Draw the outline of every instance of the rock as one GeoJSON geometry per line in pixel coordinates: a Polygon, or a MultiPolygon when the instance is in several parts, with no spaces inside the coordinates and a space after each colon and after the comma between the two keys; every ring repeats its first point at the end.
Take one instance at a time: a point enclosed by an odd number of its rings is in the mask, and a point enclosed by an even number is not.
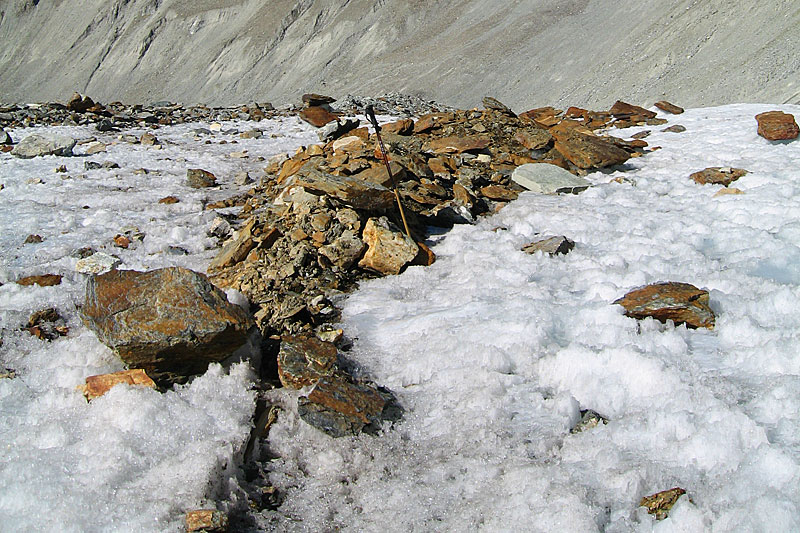
{"type": "Polygon", "coordinates": [[[334,141],[332,145],[334,152],[354,152],[363,149],[365,146],[364,142],[359,136],[349,136],[345,137],[342,137],[334,141]]]}
{"type": "Polygon", "coordinates": [[[699,184],[720,184],[726,187],[731,183],[746,175],[748,171],[740,168],[724,167],[711,167],[691,174],[689,177],[699,184]]]}
{"type": "Polygon", "coordinates": [[[307,93],[302,95],[302,101],[306,106],[311,107],[324,106],[336,102],[336,98],[315,93],[307,93]]]}
{"type": "Polygon", "coordinates": [[[21,158],[30,158],[49,155],[68,156],[73,156],[72,150],[76,144],[76,140],[68,136],[54,133],[47,134],[33,134],[26,137],[11,151],[11,154],[21,158]]]}
{"type": "Polygon", "coordinates": [[[187,169],[187,186],[194,188],[203,188],[216,186],[216,178],[214,174],[208,171],[201,169],[187,169]]]}
{"type": "Polygon", "coordinates": [[[208,268],[209,272],[223,268],[243,261],[249,253],[257,244],[252,235],[252,229],[255,223],[255,219],[251,219],[239,232],[237,238],[228,242],[211,262],[208,268]]]}
{"type": "Polygon", "coordinates": [[[124,371],[108,374],[90,376],[85,379],[85,385],[79,385],[78,388],[84,395],[88,401],[92,400],[103,395],[116,385],[125,384],[132,386],[138,386],[147,387],[155,389],[156,385],[154,381],[148,377],[145,371],[141,369],[130,369],[124,371]]]}
{"type": "Polygon", "coordinates": [[[159,199],[158,203],[161,204],[171,205],[179,202],[179,199],[176,197],[171,195],[163,198],[159,199]]]}
{"type": "Polygon", "coordinates": [[[144,146],[153,146],[160,145],[160,142],[155,135],[149,132],[145,132],[147,133],[142,134],[139,140],[140,144],[144,146]]]}
{"type": "Polygon", "coordinates": [[[621,101],[617,101],[608,112],[613,116],[634,116],[646,118],[655,118],[658,114],[641,107],[626,103],[621,101]]]}
{"type": "Polygon", "coordinates": [[[239,137],[243,139],[260,139],[263,135],[263,131],[256,129],[252,129],[247,131],[246,131],[239,134],[239,137]]]}
{"type": "Polygon", "coordinates": [[[74,112],[83,113],[95,106],[95,102],[89,97],[75,92],[67,104],[67,109],[74,112]]]}
{"type": "Polygon", "coordinates": [[[31,234],[26,237],[24,244],[37,244],[43,242],[43,238],[40,235],[36,234],[31,234]]]}
{"type": "Polygon", "coordinates": [[[234,184],[241,186],[248,185],[246,184],[252,183],[252,179],[247,171],[239,171],[234,177],[234,184]]]}
{"type": "MultiPolygon", "coordinates": [[[[386,169],[385,165],[377,165],[357,173],[352,177],[381,185],[388,188],[392,186],[392,181],[386,169]]],[[[407,174],[405,167],[395,161],[390,161],[389,165],[393,177],[398,183],[404,180],[407,174]]]]}
{"type": "Polygon", "coordinates": [[[481,195],[489,199],[499,201],[512,201],[518,198],[519,192],[500,185],[490,185],[481,188],[480,191],[481,195]]]}
{"type": "Polygon", "coordinates": [[[715,322],[715,316],[709,305],[709,295],[707,291],[699,289],[691,284],[672,282],[663,282],[650,285],[631,291],[613,303],[624,307],[626,316],[638,319],[652,317],[664,323],[668,320],[672,320],[676,325],[685,324],[690,328],[698,328],[702,327],[713,329],[715,322]]]}
{"type": "Polygon", "coordinates": [[[729,195],[740,195],[745,193],[741,190],[733,187],[724,188],[717,191],[712,197],[717,197],[729,195]]]}
{"type": "Polygon", "coordinates": [[[793,115],[777,111],[769,111],[758,115],[755,117],[758,123],[758,134],[766,139],[771,141],[784,140],[791,140],[797,138],[800,131],[793,115]]]}
{"type": "MultiPolygon", "coordinates": [[[[14,379],[16,376],[16,370],[0,366],[0,379],[14,379]]],[[[2,338],[0,338],[0,346],[2,346],[2,338]]]]}
{"type": "Polygon", "coordinates": [[[668,127],[661,130],[662,132],[677,133],[681,133],[686,131],[686,127],[685,127],[681,125],[675,125],[668,127]]]}
{"type": "Polygon", "coordinates": [[[360,122],[358,119],[350,119],[338,120],[338,119],[334,122],[330,122],[325,125],[319,130],[318,135],[321,141],[326,142],[334,140],[351,131],[357,128],[360,122]]]}
{"type": "Polygon", "coordinates": [[[656,520],[662,520],[668,516],[668,513],[682,495],[686,494],[685,490],[679,487],[676,487],[671,489],[643,497],[640,501],[639,506],[648,508],[648,513],[656,515],[656,520]]]}
{"type": "Polygon", "coordinates": [[[278,372],[279,378],[284,387],[296,389],[315,384],[324,377],[331,376],[336,370],[338,351],[334,344],[312,337],[284,336],[281,340],[280,350],[278,356],[278,372]]]}
{"type": "Polygon", "coordinates": [[[512,116],[516,116],[512,110],[495,98],[487,96],[482,99],[482,103],[487,110],[493,110],[501,112],[512,116]]]}
{"type": "Polygon", "coordinates": [[[582,132],[576,128],[567,125],[563,122],[549,130],[555,139],[555,149],[573,164],[582,169],[600,168],[623,163],[631,157],[628,152],[606,139],[582,132]]]}
{"type": "Polygon", "coordinates": [[[411,119],[402,119],[394,122],[385,124],[381,126],[382,133],[401,135],[405,136],[413,134],[414,126],[414,121],[411,119]]]}
{"type": "Polygon", "coordinates": [[[684,112],[684,109],[671,103],[667,101],[659,101],[654,104],[654,106],[666,112],[673,114],[680,114],[684,112]]]}
{"type": "Polygon", "coordinates": [[[574,193],[580,192],[588,188],[592,184],[584,179],[576,176],[557,166],[546,163],[529,163],[517,167],[512,174],[512,181],[531,191],[543,194],[574,193]]]}
{"type": "Polygon", "coordinates": [[[97,131],[102,132],[106,132],[117,131],[117,129],[112,121],[107,119],[103,119],[97,123],[96,127],[97,131]]]}
{"type": "Polygon", "coordinates": [[[326,109],[318,106],[305,107],[298,115],[299,118],[315,127],[319,128],[337,120],[337,116],[326,109]]]}
{"type": "Polygon", "coordinates": [[[334,375],[319,380],[307,397],[301,397],[298,401],[298,413],[303,420],[333,437],[356,435],[365,429],[375,430],[379,428],[386,402],[376,389],[368,385],[353,383],[342,376],[334,375]]]}
{"type": "Polygon", "coordinates": [[[50,307],[35,312],[31,314],[27,322],[22,328],[41,340],[51,341],[61,336],[66,336],[69,330],[66,325],[66,321],[62,318],[57,309],[50,307]]]}
{"type": "Polygon", "coordinates": [[[208,533],[227,533],[229,521],[227,516],[224,512],[214,509],[203,509],[190,511],[186,513],[185,518],[186,529],[187,533],[201,532],[208,533]]]}
{"type": "Polygon", "coordinates": [[[547,147],[553,140],[553,138],[547,130],[541,129],[534,130],[520,130],[515,134],[514,139],[524,147],[529,150],[540,150],[547,147]]]}
{"type": "Polygon", "coordinates": [[[394,192],[381,185],[365,181],[349,176],[335,176],[312,168],[306,175],[297,175],[293,184],[315,193],[324,194],[356,209],[362,209],[370,211],[386,210],[392,206],[395,200],[394,192]]]}
{"type": "Polygon", "coordinates": [[[115,268],[122,263],[120,259],[102,252],[97,252],[89,256],[81,259],[76,264],[75,270],[80,273],[92,275],[101,274],[115,268]]]}
{"type": "Polygon", "coordinates": [[[0,129],[0,145],[10,145],[14,142],[13,141],[11,137],[6,131],[1,128],[0,129]]]}
{"type": "Polygon", "coordinates": [[[98,141],[94,141],[86,145],[85,152],[88,155],[93,155],[98,153],[102,153],[107,151],[107,145],[103,143],[98,141]]]}
{"type": "Polygon", "coordinates": [[[533,254],[540,251],[549,255],[566,254],[574,248],[575,244],[573,241],[564,236],[549,236],[524,246],[521,250],[529,254],[533,254]]]}
{"type": "Polygon", "coordinates": [[[364,256],[359,262],[359,266],[387,275],[398,274],[404,266],[413,261],[419,252],[417,244],[409,237],[404,234],[385,217],[371,218],[366,223],[363,234],[363,239],[367,245],[368,249],[364,256]]]}
{"type": "Polygon", "coordinates": [[[606,424],[609,422],[606,418],[592,410],[583,410],[581,413],[581,420],[569,431],[574,434],[593,429],[601,424],[606,424]]]}
{"type": "Polygon", "coordinates": [[[350,230],[346,230],[335,240],[332,243],[319,247],[319,254],[329,260],[331,264],[341,269],[348,269],[360,259],[366,247],[364,243],[355,233],[350,230]]]}
{"type": "Polygon", "coordinates": [[[452,136],[435,139],[430,141],[424,146],[424,149],[437,154],[444,154],[459,153],[484,149],[488,146],[490,142],[489,138],[482,136],[452,136]]]}
{"type": "Polygon", "coordinates": [[[204,275],[183,268],[172,267],[146,272],[115,270],[90,278],[87,285],[85,302],[81,310],[82,319],[101,341],[112,349],[132,368],[142,368],[158,383],[182,382],[189,376],[204,372],[210,362],[220,361],[228,357],[246,341],[248,331],[253,324],[252,320],[242,308],[228,302],[225,294],[213,286],[204,275]]]}
{"type": "Polygon", "coordinates": [[[37,275],[24,277],[17,280],[16,283],[23,286],[27,286],[36,285],[44,287],[51,286],[60,285],[62,280],[62,275],[47,274],[45,275],[37,275]]]}

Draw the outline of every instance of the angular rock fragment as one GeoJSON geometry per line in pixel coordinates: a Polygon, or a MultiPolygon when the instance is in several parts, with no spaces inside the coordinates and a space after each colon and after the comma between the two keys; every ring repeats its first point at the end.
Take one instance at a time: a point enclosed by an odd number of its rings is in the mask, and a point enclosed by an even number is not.
{"type": "Polygon", "coordinates": [[[633,116],[647,118],[655,118],[658,114],[644,108],[621,101],[617,101],[608,112],[613,116],[633,116]]]}
{"type": "Polygon", "coordinates": [[[411,119],[402,119],[394,122],[385,124],[381,126],[381,131],[384,133],[400,135],[410,135],[414,129],[414,121],[411,119]]]}
{"type": "Polygon", "coordinates": [[[731,183],[746,175],[748,171],[740,168],[724,167],[711,167],[691,174],[689,177],[699,184],[720,184],[726,187],[731,183]]]}
{"type": "Polygon", "coordinates": [[[91,108],[95,106],[95,102],[88,96],[75,92],[68,102],[67,105],[67,109],[71,111],[76,112],[83,113],[87,111],[91,108]]]}
{"type": "Polygon", "coordinates": [[[354,383],[343,377],[334,375],[320,379],[307,397],[301,397],[298,401],[298,413],[303,420],[333,437],[340,437],[359,434],[367,425],[377,430],[382,419],[383,412],[387,402],[376,389],[368,385],[354,383]]]}
{"type": "Polygon", "coordinates": [[[575,244],[573,241],[564,236],[549,236],[531,243],[523,247],[521,250],[529,254],[533,254],[540,251],[551,255],[566,254],[574,248],[575,244]]]}
{"type": "Polygon", "coordinates": [[[621,305],[625,310],[625,315],[637,319],[652,317],[664,323],[668,320],[672,320],[676,325],[685,324],[690,328],[704,328],[713,329],[715,322],[715,316],[709,305],[709,296],[708,292],[686,283],[672,282],[662,282],[653,284],[631,291],[613,303],[621,305]]]}
{"type": "Polygon", "coordinates": [[[517,167],[512,174],[512,180],[519,185],[531,191],[543,194],[574,193],[580,192],[588,188],[592,184],[584,179],[574,175],[560,167],[547,163],[529,163],[517,167]]]}
{"type": "Polygon", "coordinates": [[[366,246],[362,240],[351,230],[346,230],[338,238],[331,243],[320,247],[319,254],[329,260],[331,264],[341,269],[348,269],[360,259],[364,252],[366,246]]]}
{"type": "Polygon", "coordinates": [[[420,250],[414,240],[404,234],[385,217],[371,218],[366,223],[363,234],[363,240],[369,248],[359,263],[359,266],[387,275],[399,274],[402,268],[413,261],[420,250]]]}
{"type": "Polygon", "coordinates": [[[42,340],[52,341],[61,336],[66,336],[70,329],[66,326],[66,322],[61,316],[56,308],[51,307],[42,309],[31,314],[27,322],[22,328],[27,331],[32,335],[42,340]]]}
{"type": "Polygon", "coordinates": [[[121,260],[118,258],[102,252],[97,252],[77,261],[75,268],[76,271],[85,274],[101,274],[115,268],[121,264],[121,260]]]}
{"type": "Polygon", "coordinates": [[[142,368],[160,384],[184,381],[188,377],[205,371],[209,363],[225,359],[243,344],[253,323],[249,315],[239,306],[229,303],[224,293],[210,284],[204,275],[183,268],[172,267],[146,272],[114,270],[91,278],[87,284],[85,302],[81,310],[82,319],[101,341],[112,349],[132,368],[142,368]]]}
{"type": "Polygon", "coordinates": [[[195,510],[187,512],[185,516],[186,532],[191,533],[199,532],[206,533],[224,533],[228,532],[229,522],[227,515],[223,512],[215,509],[204,509],[200,510],[195,510]]]}
{"type": "Polygon", "coordinates": [[[500,185],[490,185],[481,188],[480,191],[482,196],[489,199],[499,201],[512,201],[518,198],[519,192],[500,185]]]}
{"type": "Polygon", "coordinates": [[[759,114],[755,117],[758,123],[758,134],[766,139],[771,141],[784,140],[791,140],[797,138],[800,131],[793,115],[778,111],[771,111],[759,114]]]}
{"type": "Polygon", "coordinates": [[[312,337],[284,336],[281,340],[280,350],[278,356],[278,376],[284,387],[296,389],[315,384],[324,377],[330,376],[336,371],[337,355],[337,349],[334,344],[312,337]]]}
{"type": "Polygon", "coordinates": [[[617,146],[609,140],[580,131],[576,128],[563,122],[549,130],[555,139],[555,149],[576,166],[582,169],[601,168],[614,165],[622,164],[630,158],[630,154],[625,150],[617,146]]]}
{"type": "Polygon", "coordinates": [[[524,147],[529,150],[540,150],[546,148],[553,140],[552,136],[546,129],[536,129],[534,130],[520,130],[515,134],[514,139],[524,147]]]}
{"type": "Polygon", "coordinates": [[[395,199],[393,192],[383,186],[347,176],[337,176],[313,169],[304,175],[297,175],[293,185],[300,186],[312,192],[325,194],[357,209],[376,211],[388,209],[393,203],[395,199]]]}
{"type": "Polygon", "coordinates": [[[141,369],[131,369],[109,374],[96,375],[87,377],[85,385],[79,385],[78,388],[90,402],[94,399],[103,395],[116,385],[125,384],[132,386],[141,386],[155,389],[156,385],[154,381],[148,377],[145,371],[141,369]]]}
{"type": "Polygon", "coordinates": [[[686,127],[677,124],[672,126],[671,126],[660,131],[663,131],[661,132],[677,133],[681,133],[686,131],[686,127]]]}
{"type": "Polygon", "coordinates": [[[493,110],[501,112],[507,114],[511,116],[516,116],[511,109],[495,98],[487,96],[482,99],[483,106],[488,110],[493,110]]]}
{"type": "Polygon", "coordinates": [[[592,410],[581,410],[581,420],[569,431],[574,434],[592,429],[602,424],[607,424],[608,420],[603,416],[592,410]]]}
{"type": "Polygon", "coordinates": [[[302,95],[301,99],[304,104],[309,107],[324,106],[336,102],[336,99],[332,97],[315,93],[307,93],[302,95]]]}
{"type": "Polygon", "coordinates": [[[251,233],[255,223],[255,219],[251,219],[239,232],[238,237],[228,242],[212,261],[209,265],[208,270],[211,271],[226,267],[235,264],[244,260],[252,249],[257,245],[251,233]]]}
{"type": "Polygon", "coordinates": [[[329,123],[336,121],[338,117],[323,107],[319,106],[312,106],[303,108],[297,116],[314,127],[320,128],[329,123]]]}
{"type": "Polygon", "coordinates": [[[25,286],[37,285],[42,287],[53,286],[61,284],[62,276],[53,274],[41,275],[29,276],[21,278],[16,281],[17,284],[25,286]]]}
{"type": "Polygon", "coordinates": [[[654,514],[657,520],[662,520],[667,517],[669,512],[681,496],[687,493],[685,490],[679,487],[666,490],[644,497],[640,501],[639,506],[646,507],[649,514],[654,514]]]}
{"type": "Polygon", "coordinates": [[[672,114],[680,114],[684,112],[684,109],[667,101],[662,100],[655,103],[655,107],[672,114]]]}
{"type": "Polygon", "coordinates": [[[26,137],[11,151],[12,155],[25,159],[48,155],[67,156],[73,156],[72,151],[76,144],[76,140],[68,136],[55,133],[47,134],[33,134],[26,137]]]}
{"type": "Polygon", "coordinates": [[[187,186],[194,188],[204,188],[216,186],[216,178],[214,174],[208,171],[201,169],[187,169],[187,186]]]}

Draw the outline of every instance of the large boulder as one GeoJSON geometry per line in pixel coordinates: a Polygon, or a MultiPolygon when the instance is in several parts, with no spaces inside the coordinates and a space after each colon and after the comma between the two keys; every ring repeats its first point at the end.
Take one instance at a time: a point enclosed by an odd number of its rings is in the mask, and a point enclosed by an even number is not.
{"type": "Polygon", "coordinates": [[[204,372],[210,362],[220,361],[228,357],[246,341],[248,331],[253,324],[252,319],[242,308],[227,301],[225,294],[211,284],[204,275],[183,268],[171,267],[147,272],[128,270],[115,270],[90,278],[87,285],[85,302],[81,312],[84,323],[97,334],[99,339],[117,353],[130,367],[143,369],[157,382],[162,385],[185,381],[189,376],[204,372]]]}
{"type": "Polygon", "coordinates": [[[76,140],[68,136],[54,133],[49,134],[33,134],[26,137],[11,151],[11,154],[21,158],[31,158],[48,155],[69,156],[73,155],[72,150],[76,144],[76,140]]]}

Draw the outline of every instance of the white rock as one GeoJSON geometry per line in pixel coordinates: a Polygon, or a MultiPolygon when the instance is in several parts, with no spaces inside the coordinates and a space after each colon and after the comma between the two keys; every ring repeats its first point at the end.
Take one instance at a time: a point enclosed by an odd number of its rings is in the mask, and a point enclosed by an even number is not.
{"type": "Polygon", "coordinates": [[[573,175],[563,168],[547,163],[529,163],[517,167],[512,174],[512,181],[531,191],[544,194],[554,194],[564,192],[578,193],[584,190],[592,184],[585,179],[573,175]]]}
{"type": "Polygon", "coordinates": [[[21,158],[31,158],[39,156],[50,155],[71,156],[73,154],[72,150],[76,144],[76,140],[68,136],[59,134],[51,134],[45,135],[37,134],[33,134],[23,139],[11,152],[11,154],[21,158]]]}
{"type": "Polygon", "coordinates": [[[102,252],[97,252],[92,255],[78,261],[75,268],[76,271],[85,274],[95,275],[104,273],[118,266],[121,262],[119,258],[110,255],[102,252]]]}

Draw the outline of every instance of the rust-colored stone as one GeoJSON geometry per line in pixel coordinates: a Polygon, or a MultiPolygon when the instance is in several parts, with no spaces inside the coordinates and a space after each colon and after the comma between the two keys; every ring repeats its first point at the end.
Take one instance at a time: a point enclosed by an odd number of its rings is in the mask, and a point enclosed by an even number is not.
{"type": "Polygon", "coordinates": [[[720,184],[726,187],[731,183],[742,177],[748,173],[745,169],[726,167],[711,167],[691,174],[689,177],[699,184],[720,184]]]}
{"type": "Polygon", "coordinates": [[[296,389],[315,384],[323,377],[332,375],[336,369],[338,353],[335,345],[321,340],[315,337],[284,336],[281,340],[280,350],[278,356],[278,376],[284,387],[296,389]]]}
{"type": "Polygon", "coordinates": [[[369,182],[350,176],[336,176],[317,170],[311,170],[306,174],[297,176],[295,184],[303,187],[309,191],[327,195],[355,208],[374,211],[388,209],[395,200],[394,194],[389,189],[378,184],[369,182]]]}
{"type": "Polygon", "coordinates": [[[516,200],[519,194],[519,192],[500,185],[491,185],[480,188],[480,191],[483,196],[492,200],[501,201],[509,201],[516,200]]]}
{"type": "Polygon", "coordinates": [[[381,132],[406,136],[412,134],[414,131],[414,121],[411,119],[402,119],[391,123],[385,124],[381,126],[381,132]]]}
{"type": "Polygon", "coordinates": [[[339,437],[358,434],[367,424],[376,427],[380,424],[386,401],[373,387],[363,384],[352,383],[343,376],[333,375],[320,379],[306,398],[300,398],[298,402],[298,412],[306,422],[334,437],[339,437]]]}
{"type": "Polygon", "coordinates": [[[649,514],[655,514],[657,520],[662,520],[667,517],[669,512],[681,496],[687,493],[685,490],[679,487],[677,487],[663,491],[644,497],[640,500],[639,506],[646,507],[649,514]]]}
{"type": "Polygon", "coordinates": [[[37,285],[42,287],[53,286],[61,284],[62,280],[62,275],[46,274],[44,275],[37,275],[24,277],[17,280],[16,283],[23,286],[37,285]]]}
{"type": "Polygon", "coordinates": [[[715,316],[709,305],[709,295],[707,291],[698,288],[690,284],[674,282],[663,282],[650,285],[631,291],[621,298],[613,302],[624,307],[626,316],[638,319],[652,317],[662,322],[672,320],[676,325],[685,324],[690,328],[703,328],[713,329],[715,322],[715,316]]]}
{"type": "Polygon", "coordinates": [[[619,117],[640,117],[643,119],[656,118],[657,113],[646,109],[642,107],[634,105],[621,101],[616,101],[609,111],[612,116],[619,117]]]}
{"type": "Polygon", "coordinates": [[[130,246],[131,242],[127,236],[121,235],[116,235],[113,239],[114,245],[120,248],[126,249],[130,246]]]}
{"type": "Polygon", "coordinates": [[[791,140],[797,138],[800,131],[793,115],[777,111],[769,111],[758,115],[755,117],[758,123],[758,134],[766,139],[771,141],[784,140],[791,140]]]}
{"type": "Polygon", "coordinates": [[[555,137],[555,149],[573,164],[581,169],[600,168],[623,163],[630,158],[629,153],[612,142],[606,139],[582,132],[576,128],[563,123],[550,129],[550,133],[555,137]]]}
{"type": "Polygon", "coordinates": [[[432,113],[421,116],[414,125],[413,134],[422,133],[426,133],[433,129],[449,122],[453,120],[454,116],[452,113],[432,113]]]}
{"type": "Polygon", "coordinates": [[[655,102],[654,106],[666,112],[673,114],[682,114],[684,111],[684,109],[667,101],[661,101],[655,102]]]}
{"type": "Polygon", "coordinates": [[[298,115],[301,119],[315,127],[319,128],[331,122],[336,121],[338,117],[323,107],[317,106],[312,106],[302,109],[298,115]]]}
{"type": "Polygon", "coordinates": [[[179,202],[178,198],[174,196],[169,196],[162,198],[157,202],[160,204],[164,204],[169,205],[174,204],[179,202]]]}
{"type": "Polygon", "coordinates": [[[152,388],[156,388],[155,382],[141,369],[131,369],[108,374],[90,376],[85,379],[85,385],[79,385],[78,388],[90,402],[94,399],[103,395],[116,385],[123,384],[134,386],[140,386],[152,388]]]}
{"type": "Polygon", "coordinates": [[[414,260],[418,253],[418,246],[412,239],[404,234],[384,217],[371,218],[367,221],[363,234],[363,240],[368,245],[368,250],[358,264],[362,267],[387,275],[398,274],[404,266],[414,260]]]}
{"type": "Polygon", "coordinates": [[[221,511],[214,509],[204,509],[200,510],[195,510],[187,512],[185,516],[186,529],[187,533],[201,532],[206,533],[226,533],[228,530],[228,518],[226,514],[221,511]]]}
{"type": "Polygon", "coordinates": [[[515,134],[514,139],[527,149],[532,150],[539,150],[545,148],[552,142],[553,138],[551,134],[547,130],[541,129],[537,129],[535,130],[520,130],[515,134]]]}

